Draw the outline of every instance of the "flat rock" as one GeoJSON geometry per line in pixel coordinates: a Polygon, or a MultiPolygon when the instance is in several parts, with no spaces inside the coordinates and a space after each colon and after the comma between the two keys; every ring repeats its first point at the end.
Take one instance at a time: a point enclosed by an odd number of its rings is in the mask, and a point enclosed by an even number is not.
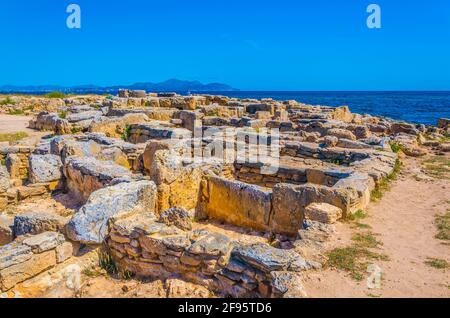
{"type": "Polygon", "coordinates": [[[206,256],[218,257],[219,256],[226,255],[230,250],[233,246],[233,241],[225,235],[218,233],[211,233],[203,237],[202,237],[192,244],[188,250],[190,254],[206,256]]]}
{"type": "Polygon", "coordinates": [[[305,217],[310,220],[317,221],[323,223],[328,223],[332,224],[342,217],[342,209],[332,205],[325,203],[313,203],[305,208],[305,217]]]}
{"type": "Polygon", "coordinates": [[[298,255],[291,251],[274,248],[267,244],[259,243],[249,245],[235,247],[232,252],[232,256],[237,258],[251,265],[256,268],[265,272],[277,271],[290,269],[293,270],[299,270],[308,269],[308,264],[298,255]]]}
{"type": "Polygon", "coordinates": [[[33,254],[31,247],[30,247],[19,242],[13,242],[0,248],[0,271],[13,265],[21,263],[31,258],[33,254]]]}
{"type": "Polygon", "coordinates": [[[31,155],[29,158],[29,178],[32,183],[45,183],[55,181],[61,179],[62,175],[62,163],[60,157],[52,154],[45,155],[31,155]]]}
{"type": "Polygon", "coordinates": [[[101,244],[108,233],[108,221],[112,216],[132,210],[151,211],[155,211],[156,203],[156,193],[157,195],[156,185],[151,181],[137,181],[139,182],[122,183],[93,192],[86,203],[74,216],[67,226],[67,234],[70,239],[87,244],[101,244]]]}
{"type": "Polygon", "coordinates": [[[55,232],[45,232],[40,234],[39,234],[26,239],[23,242],[24,245],[28,246],[32,249],[33,253],[41,253],[55,248],[66,240],[62,234],[55,232]]]}
{"type": "Polygon", "coordinates": [[[23,214],[15,216],[14,221],[14,232],[15,236],[19,236],[27,234],[31,234],[36,235],[45,232],[50,231],[55,232],[59,232],[63,231],[64,227],[67,222],[66,218],[59,216],[60,215],[44,212],[28,212],[23,214]]]}

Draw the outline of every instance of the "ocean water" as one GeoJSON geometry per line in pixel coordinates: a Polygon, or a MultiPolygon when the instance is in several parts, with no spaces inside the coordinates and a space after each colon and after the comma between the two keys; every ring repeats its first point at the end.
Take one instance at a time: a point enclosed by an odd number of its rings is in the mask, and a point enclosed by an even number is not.
{"type": "Polygon", "coordinates": [[[376,115],[409,122],[430,125],[437,125],[438,118],[450,118],[450,91],[444,91],[426,92],[422,91],[394,92],[321,92],[317,91],[311,92],[299,92],[292,91],[284,92],[278,91],[274,92],[266,91],[238,91],[234,92],[208,92],[208,94],[215,94],[241,98],[272,98],[276,100],[294,100],[308,104],[330,106],[340,106],[347,105],[352,112],[356,113],[376,115]]]}

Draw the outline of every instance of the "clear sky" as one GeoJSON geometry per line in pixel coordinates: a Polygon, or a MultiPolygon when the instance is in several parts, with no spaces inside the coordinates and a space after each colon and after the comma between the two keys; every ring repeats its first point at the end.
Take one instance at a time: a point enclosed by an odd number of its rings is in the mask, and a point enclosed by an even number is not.
{"type": "Polygon", "coordinates": [[[450,0],[444,0],[266,0],[15,0],[0,0],[0,84],[27,85],[53,84],[62,85],[94,84],[101,85],[126,84],[137,82],[157,82],[172,78],[226,83],[241,90],[450,90],[450,0]],[[380,4],[382,11],[382,30],[368,29],[366,8],[371,3],[380,4]],[[69,30],[66,25],[66,8],[71,3],[80,4],[82,29],[69,30]]]}

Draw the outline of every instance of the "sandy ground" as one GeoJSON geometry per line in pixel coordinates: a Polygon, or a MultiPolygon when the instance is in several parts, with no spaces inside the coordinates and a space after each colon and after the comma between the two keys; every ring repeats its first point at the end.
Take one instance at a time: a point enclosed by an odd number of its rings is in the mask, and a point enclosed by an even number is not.
{"type": "Polygon", "coordinates": [[[42,137],[50,133],[42,132],[31,129],[28,128],[28,124],[32,117],[28,116],[10,115],[0,114],[0,134],[5,133],[25,132],[30,136],[27,139],[35,143],[42,137]]]}
{"type": "MultiPolygon", "coordinates": [[[[371,289],[367,288],[367,279],[357,283],[347,273],[336,270],[329,269],[308,273],[305,277],[305,287],[310,297],[450,297],[450,270],[435,269],[423,263],[428,257],[444,259],[450,262],[450,245],[435,238],[436,230],[434,223],[436,213],[441,213],[450,208],[450,180],[418,181],[414,177],[420,162],[416,159],[406,159],[405,168],[399,179],[393,183],[390,191],[386,193],[379,202],[371,204],[367,210],[369,217],[360,222],[371,225],[372,231],[383,244],[379,252],[388,255],[391,260],[384,262],[376,262],[382,271],[381,287],[371,289]]],[[[347,224],[339,224],[336,238],[337,246],[348,246],[350,236],[357,231],[347,224]]]]}

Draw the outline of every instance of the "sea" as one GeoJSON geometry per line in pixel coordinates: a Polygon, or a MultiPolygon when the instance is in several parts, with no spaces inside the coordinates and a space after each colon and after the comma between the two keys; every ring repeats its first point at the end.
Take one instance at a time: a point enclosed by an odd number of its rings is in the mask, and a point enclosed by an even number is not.
{"type": "Polygon", "coordinates": [[[356,92],[334,91],[265,91],[229,91],[225,92],[204,92],[208,94],[226,95],[230,97],[259,99],[264,98],[272,98],[275,100],[295,100],[306,104],[330,106],[336,107],[345,105],[349,107],[351,111],[355,113],[375,115],[418,124],[433,125],[435,126],[440,118],[450,118],[450,91],[387,91],[380,92],[374,91],[366,92],[360,91],[356,92]]]}

